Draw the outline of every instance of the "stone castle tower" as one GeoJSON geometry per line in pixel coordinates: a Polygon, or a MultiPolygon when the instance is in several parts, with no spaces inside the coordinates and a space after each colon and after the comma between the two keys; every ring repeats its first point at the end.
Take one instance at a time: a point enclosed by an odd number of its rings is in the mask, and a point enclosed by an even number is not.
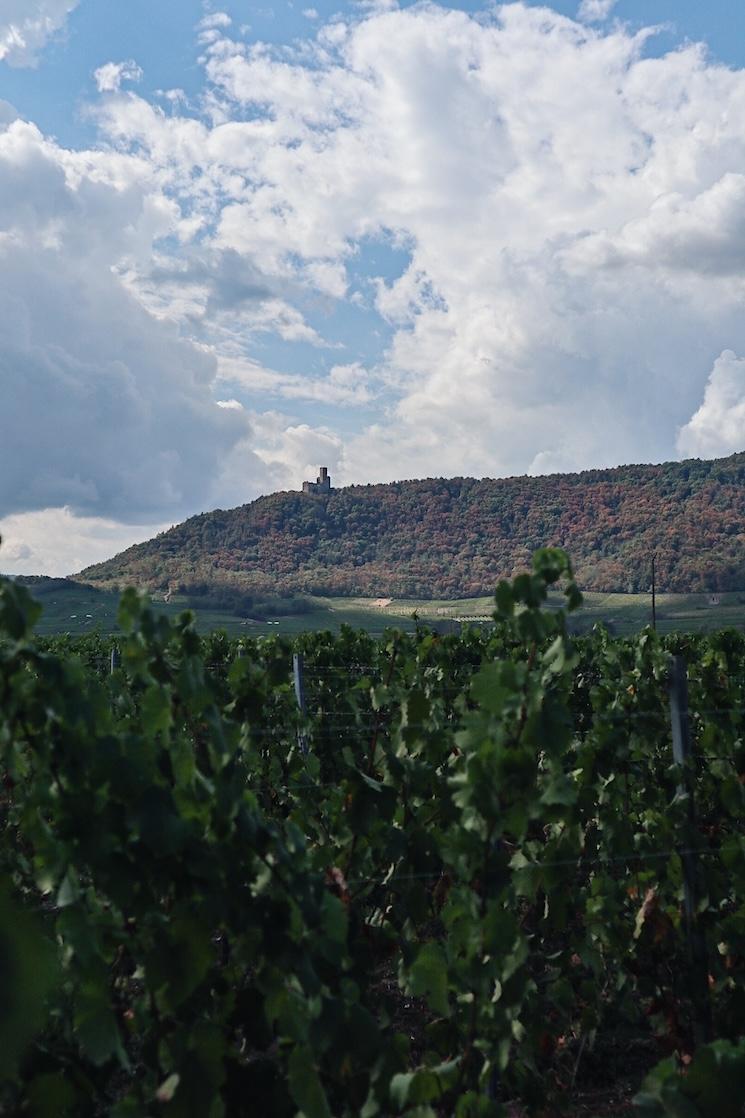
{"type": "Polygon", "coordinates": [[[327,467],[321,466],[316,482],[303,481],[302,492],[308,494],[327,494],[331,492],[331,482],[327,467]]]}

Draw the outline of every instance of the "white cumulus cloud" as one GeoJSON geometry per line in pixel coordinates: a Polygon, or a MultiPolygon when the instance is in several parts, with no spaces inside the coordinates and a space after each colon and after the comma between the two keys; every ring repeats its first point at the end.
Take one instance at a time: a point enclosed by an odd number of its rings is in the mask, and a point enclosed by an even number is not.
{"type": "Polygon", "coordinates": [[[590,22],[600,22],[608,18],[616,4],[617,0],[582,0],[578,9],[578,19],[590,22]]]}
{"type": "Polygon", "coordinates": [[[677,444],[680,456],[711,458],[745,450],[745,358],[740,357],[731,350],[725,350],[720,354],[710,373],[701,405],[679,432],[677,444]]]}
{"type": "Polygon", "coordinates": [[[332,477],[332,484],[343,484],[346,480],[343,470],[343,443],[337,433],[325,427],[315,427],[306,423],[293,423],[287,415],[269,412],[253,417],[260,443],[259,454],[270,473],[274,489],[299,489],[299,481],[316,479],[319,465],[326,465],[332,477]]]}
{"type": "Polygon", "coordinates": [[[138,64],[132,60],[121,62],[108,62],[95,70],[94,76],[99,92],[118,92],[123,80],[136,82],[141,80],[143,73],[138,64]]]}
{"type": "Polygon", "coordinates": [[[231,18],[226,12],[217,12],[207,15],[200,21],[199,28],[226,28],[231,26],[232,22],[231,18]]]}
{"type": "Polygon", "coordinates": [[[151,538],[155,532],[172,526],[170,521],[159,524],[124,524],[108,518],[78,516],[65,507],[8,516],[0,519],[0,571],[4,574],[46,574],[54,576],[68,576],[95,562],[103,561],[132,544],[151,538]]]}
{"type": "Polygon", "coordinates": [[[0,0],[0,60],[14,67],[24,67],[36,65],[38,53],[52,36],[63,28],[69,14],[77,7],[79,0],[0,0]]]}

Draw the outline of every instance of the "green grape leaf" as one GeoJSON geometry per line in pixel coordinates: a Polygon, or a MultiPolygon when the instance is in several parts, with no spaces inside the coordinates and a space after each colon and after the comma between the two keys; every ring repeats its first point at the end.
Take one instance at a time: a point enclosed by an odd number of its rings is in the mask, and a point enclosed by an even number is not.
{"type": "Polygon", "coordinates": [[[412,993],[416,996],[425,996],[434,1011],[444,1016],[449,1015],[447,964],[443,950],[437,943],[429,942],[420,949],[409,973],[409,983],[412,993]]]}
{"type": "Polygon", "coordinates": [[[300,1109],[303,1118],[331,1118],[331,1110],[310,1050],[304,1047],[296,1046],[291,1053],[288,1064],[288,1077],[290,1091],[293,1099],[300,1109]]]}

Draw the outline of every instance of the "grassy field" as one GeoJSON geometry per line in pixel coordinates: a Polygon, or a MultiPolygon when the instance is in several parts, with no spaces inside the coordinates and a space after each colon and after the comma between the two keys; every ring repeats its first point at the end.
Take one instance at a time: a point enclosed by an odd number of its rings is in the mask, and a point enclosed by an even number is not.
{"type": "MultiPolygon", "coordinates": [[[[222,628],[232,635],[264,635],[275,633],[290,635],[307,630],[328,629],[336,632],[343,623],[379,634],[388,626],[412,629],[414,612],[424,622],[453,629],[462,624],[488,624],[493,605],[491,597],[448,601],[367,599],[351,598],[313,598],[315,607],[312,612],[262,621],[241,619],[227,612],[204,610],[197,612],[197,626],[202,633],[222,628]]],[[[116,632],[117,595],[72,583],[64,585],[56,582],[36,584],[30,589],[45,609],[37,629],[41,634],[101,632],[116,632]]],[[[727,593],[714,598],[703,594],[679,595],[657,595],[657,624],[660,631],[706,631],[730,626],[745,627],[745,593],[727,593]]],[[[588,593],[574,623],[579,630],[589,629],[597,622],[604,622],[615,634],[635,633],[651,621],[651,598],[647,595],[609,594],[588,593]]],[[[156,610],[175,616],[185,608],[185,601],[176,599],[169,602],[154,601],[156,610]]],[[[557,594],[551,603],[558,605],[561,599],[557,594]]]]}
{"type": "MultiPolygon", "coordinates": [[[[663,633],[675,631],[710,631],[727,627],[742,628],[745,624],[745,594],[733,592],[714,596],[706,594],[663,594],[657,596],[657,630],[663,633]]],[[[585,597],[585,604],[579,615],[579,623],[584,630],[600,620],[615,633],[624,634],[636,632],[651,622],[651,597],[647,595],[607,594],[587,593],[585,597]]]]}
{"type": "MultiPolygon", "coordinates": [[[[660,632],[682,631],[708,631],[732,626],[739,628],[745,626],[745,593],[732,593],[713,596],[706,594],[657,594],[657,627],[660,632]]],[[[611,631],[620,635],[637,632],[652,621],[651,596],[646,594],[604,594],[588,592],[584,596],[584,604],[572,623],[581,631],[587,630],[600,621],[607,625],[611,631]]],[[[387,617],[395,625],[415,611],[424,622],[487,624],[494,606],[492,597],[448,601],[434,601],[407,599],[393,600],[384,607],[372,607],[378,615],[387,617]]],[[[356,598],[324,600],[339,609],[371,610],[370,600],[356,598]]],[[[558,607],[563,602],[560,594],[551,597],[551,604],[558,607]]]]}
{"type": "MultiPolygon", "coordinates": [[[[265,621],[241,619],[228,612],[213,610],[196,610],[198,630],[204,633],[222,628],[232,636],[280,633],[289,635],[308,630],[328,629],[336,632],[343,624],[381,633],[388,624],[408,629],[414,629],[414,622],[407,615],[386,617],[383,611],[373,609],[370,605],[357,605],[356,600],[340,601],[317,599],[317,608],[310,612],[265,621]]],[[[77,583],[61,584],[58,579],[48,584],[42,582],[28,587],[44,609],[36,630],[43,635],[66,633],[81,635],[96,631],[107,634],[117,631],[116,619],[119,594],[87,587],[77,583]]],[[[176,598],[167,603],[156,600],[152,603],[157,611],[175,617],[187,607],[185,600],[176,598]]]]}

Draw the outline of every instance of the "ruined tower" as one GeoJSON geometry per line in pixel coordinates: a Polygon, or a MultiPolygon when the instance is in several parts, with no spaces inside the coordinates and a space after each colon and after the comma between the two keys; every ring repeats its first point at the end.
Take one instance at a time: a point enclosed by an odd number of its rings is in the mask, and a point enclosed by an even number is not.
{"type": "Polygon", "coordinates": [[[319,475],[315,482],[303,481],[302,492],[308,494],[327,494],[331,492],[331,480],[326,466],[320,466],[319,475]]]}

